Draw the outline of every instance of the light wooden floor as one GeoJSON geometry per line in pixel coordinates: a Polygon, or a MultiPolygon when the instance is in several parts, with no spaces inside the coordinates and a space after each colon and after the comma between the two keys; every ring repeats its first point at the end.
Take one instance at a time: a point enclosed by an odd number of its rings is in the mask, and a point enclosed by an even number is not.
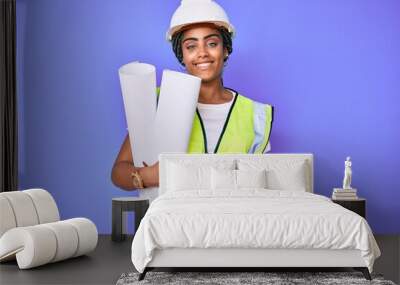
{"type": "MultiPolygon", "coordinates": [[[[123,242],[119,243],[112,242],[109,235],[101,235],[96,250],[87,256],[84,256],[28,270],[19,270],[17,266],[16,262],[11,262],[0,264],[0,285],[17,284],[115,284],[121,274],[125,272],[135,271],[130,258],[130,250],[132,237],[123,242]]],[[[376,239],[382,252],[382,256],[376,261],[374,269],[375,272],[384,274],[385,278],[393,281],[398,284],[400,277],[400,236],[376,236],[376,239]]]]}

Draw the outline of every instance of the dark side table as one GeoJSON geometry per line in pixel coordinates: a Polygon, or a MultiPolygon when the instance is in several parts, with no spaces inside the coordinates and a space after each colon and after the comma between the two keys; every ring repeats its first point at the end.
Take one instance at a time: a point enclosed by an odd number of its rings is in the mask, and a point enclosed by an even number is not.
{"type": "Polygon", "coordinates": [[[117,198],[112,198],[112,241],[121,241],[125,240],[126,236],[126,212],[135,212],[135,231],[137,231],[141,220],[144,216],[149,206],[149,200],[144,198],[136,197],[121,197],[117,198]]]}
{"type": "Polygon", "coordinates": [[[340,205],[345,208],[354,212],[361,216],[361,217],[366,218],[366,199],[362,198],[357,198],[359,199],[350,200],[346,200],[332,199],[333,202],[340,205]]]}

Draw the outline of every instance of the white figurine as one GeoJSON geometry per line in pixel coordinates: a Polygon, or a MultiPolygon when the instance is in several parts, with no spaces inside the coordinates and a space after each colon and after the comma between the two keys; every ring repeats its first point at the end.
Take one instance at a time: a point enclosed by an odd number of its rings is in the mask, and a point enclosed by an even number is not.
{"type": "Polygon", "coordinates": [[[345,167],[343,183],[343,189],[352,189],[351,185],[352,173],[352,168],[351,170],[352,163],[350,159],[352,158],[348,157],[347,156],[345,163],[345,167]]]}

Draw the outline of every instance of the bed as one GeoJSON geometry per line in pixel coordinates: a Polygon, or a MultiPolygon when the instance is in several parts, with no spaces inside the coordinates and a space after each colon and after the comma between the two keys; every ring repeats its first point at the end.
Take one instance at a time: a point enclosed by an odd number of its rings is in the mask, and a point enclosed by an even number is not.
{"type": "Polygon", "coordinates": [[[379,256],[380,252],[369,226],[364,218],[334,203],[329,198],[313,193],[313,154],[263,154],[259,155],[247,154],[160,154],[160,180],[159,197],[152,202],[135,235],[132,245],[132,261],[136,269],[141,273],[138,279],[143,279],[147,271],[155,268],[212,267],[236,268],[241,270],[245,268],[296,267],[351,267],[362,271],[366,279],[370,279],[374,261],[379,256]]]}

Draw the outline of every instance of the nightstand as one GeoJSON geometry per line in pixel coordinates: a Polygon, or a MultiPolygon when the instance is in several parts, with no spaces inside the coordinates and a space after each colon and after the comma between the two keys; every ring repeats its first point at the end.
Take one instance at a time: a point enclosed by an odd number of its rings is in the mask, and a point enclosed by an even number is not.
{"type": "Polygon", "coordinates": [[[359,199],[349,200],[342,200],[332,199],[333,202],[342,206],[343,207],[356,213],[364,218],[366,218],[366,199],[362,198],[357,198],[359,199]]]}
{"type": "Polygon", "coordinates": [[[122,197],[118,198],[112,198],[112,241],[121,241],[125,240],[126,236],[126,212],[135,212],[135,231],[137,231],[142,218],[143,218],[149,206],[149,200],[144,198],[136,197],[122,197]]]}

